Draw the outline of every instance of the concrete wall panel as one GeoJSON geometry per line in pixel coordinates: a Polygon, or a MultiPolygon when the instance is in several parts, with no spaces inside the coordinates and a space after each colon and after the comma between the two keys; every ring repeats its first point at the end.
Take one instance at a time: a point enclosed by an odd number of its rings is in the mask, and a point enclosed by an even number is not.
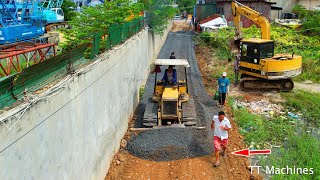
{"type": "Polygon", "coordinates": [[[102,54],[98,57],[101,61],[89,71],[71,78],[66,87],[54,96],[39,101],[26,111],[12,129],[7,129],[15,123],[18,117],[13,117],[5,123],[0,123],[0,179],[104,179],[114,155],[119,149],[121,140],[127,130],[128,122],[132,117],[139,100],[139,88],[144,84],[149,72],[149,66],[156,57],[166,38],[168,31],[161,36],[155,35],[147,30],[143,30],[115,50],[102,54]]]}

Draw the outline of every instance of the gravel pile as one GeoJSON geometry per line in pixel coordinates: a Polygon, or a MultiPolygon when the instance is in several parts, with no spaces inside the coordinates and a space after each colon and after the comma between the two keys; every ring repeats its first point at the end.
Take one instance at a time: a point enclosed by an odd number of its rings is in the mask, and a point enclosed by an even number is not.
{"type": "Polygon", "coordinates": [[[204,130],[200,130],[188,128],[165,128],[163,129],[158,129],[147,131],[142,132],[136,137],[132,137],[127,147],[127,150],[132,153],[132,154],[141,158],[147,159],[155,161],[168,161],[192,157],[202,156],[210,154],[212,151],[210,144],[208,144],[207,136],[207,132],[204,130]]]}

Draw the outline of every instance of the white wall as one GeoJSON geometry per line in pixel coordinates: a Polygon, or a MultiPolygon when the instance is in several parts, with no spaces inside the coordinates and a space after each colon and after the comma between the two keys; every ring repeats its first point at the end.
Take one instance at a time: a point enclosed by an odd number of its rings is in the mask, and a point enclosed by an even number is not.
{"type": "Polygon", "coordinates": [[[318,6],[319,4],[320,6],[320,0],[299,0],[299,4],[304,6],[304,8],[305,6],[307,10],[314,10],[314,7],[318,6]]]}
{"type": "Polygon", "coordinates": [[[275,2],[277,3],[272,5],[272,6],[281,7],[283,10],[280,11],[274,10],[271,11],[271,15],[270,19],[273,20],[277,19],[278,17],[278,12],[279,14],[279,18],[281,18],[281,14],[284,13],[291,13],[292,9],[295,4],[298,4],[297,0],[270,0],[268,1],[275,2]]]}
{"type": "Polygon", "coordinates": [[[15,121],[16,117],[0,125],[0,179],[104,179],[114,154],[118,151],[121,139],[127,130],[128,121],[132,118],[133,113],[138,103],[139,89],[148,75],[149,65],[157,55],[166,38],[167,32],[161,37],[153,35],[148,30],[144,30],[133,37],[107,57],[107,53],[100,55],[101,62],[90,71],[73,78],[64,89],[50,99],[42,100],[33,105],[22,117],[11,130],[7,130],[15,121]]]}

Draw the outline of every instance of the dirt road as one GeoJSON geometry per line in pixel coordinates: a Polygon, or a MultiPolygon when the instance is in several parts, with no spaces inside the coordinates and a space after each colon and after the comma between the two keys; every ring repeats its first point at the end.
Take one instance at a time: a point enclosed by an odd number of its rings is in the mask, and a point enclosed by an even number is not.
{"type": "Polygon", "coordinates": [[[320,84],[308,84],[304,83],[294,82],[295,87],[293,88],[306,91],[310,92],[319,93],[320,93],[320,84]]]}
{"type": "MultiPolygon", "coordinates": [[[[115,157],[106,179],[178,179],[250,179],[251,175],[248,167],[248,162],[247,158],[235,156],[230,154],[231,151],[237,150],[245,148],[242,138],[238,132],[237,126],[234,122],[231,114],[228,115],[233,127],[232,131],[229,134],[229,152],[226,157],[222,157],[220,167],[213,167],[212,132],[209,127],[213,115],[219,111],[216,102],[212,100],[212,97],[208,96],[203,85],[201,72],[199,70],[194,50],[194,46],[191,32],[171,32],[168,36],[167,40],[160,53],[158,58],[168,58],[173,50],[178,58],[184,58],[188,59],[191,66],[190,70],[188,71],[189,89],[191,95],[195,101],[198,118],[198,126],[203,126],[207,128],[200,130],[188,128],[170,128],[139,132],[128,132],[128,145],[120,150],[120,151],[115,157]]],[[[141,127],[143,114],[145,105],[150,99],[150,92],[152,94],[153,74],[150,74],[147,83],[144,95],[136,112],[135,118],[132,123],[134,127],[141,127]]],[[[255,175],[256,179],[261,179],[255,175]]]]}

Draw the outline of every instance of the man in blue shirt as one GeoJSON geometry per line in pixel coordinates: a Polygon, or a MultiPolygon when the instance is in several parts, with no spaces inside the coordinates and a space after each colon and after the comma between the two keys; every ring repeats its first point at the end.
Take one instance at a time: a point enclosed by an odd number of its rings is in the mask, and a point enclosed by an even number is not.
{"type": "Polygon", "coordinates": [[[226,72],[223,72],[222,77],[221,76],[218,80],[218,85],[219,97],[219,101],[220,107],[224,105],[225,105],[226,95],[229,91],[229,85],[230,83],[228,78],[226,78],[226,72]]]}
{"type": "Polygon", "coordinates": [[[170,85],[171,85],[175,86],[177,82],[177,74],[175,68],[174,70],[172,65],[169,65],[168,69],[166,69],[163,77],[162,80],[163,81],[165,86],[170,85]]]}

